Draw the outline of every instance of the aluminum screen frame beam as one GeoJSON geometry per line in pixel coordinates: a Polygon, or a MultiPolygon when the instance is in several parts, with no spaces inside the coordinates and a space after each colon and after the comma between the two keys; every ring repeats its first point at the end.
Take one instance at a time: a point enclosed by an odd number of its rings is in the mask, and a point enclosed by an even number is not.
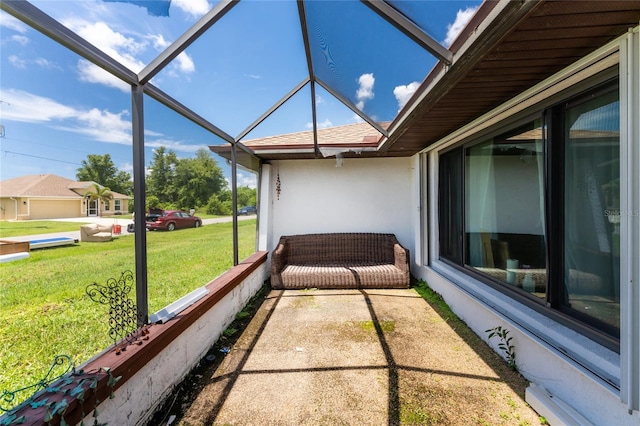
{"type": "Polygon", "coordinates": [[[316,102],[315,81],[316,81],[313,64],[309,39],[307,19],[307,15],[304,3],[305,0],[297,0],[298,11],[303,41],[304,45],[308,71],[309,75],[309,79],[311,83],[310,88],[311,94],[312,126],[314,146],[314,151],[317,158],[321,155],[318,144],[317,125],[317,113],[316,102]]]}
{"type": "Polygon", "coordinates": [[[237,169],[236,148],[235,144],[231,146],[231,169],[232,201],[232,229],[233,251],[233,265],[236,266],[239,264],[238,220],[237,207],[237,169]]]}
{"type": "Polygon", "coordinates": [[[346,106],[365,121],[373,127],[380,133],[385,137],[388,137],[388,132],[380,126],[377,122],[373,120],[366,114],[361,111],[347,99],[339,93],[334,90],[328,85],[318,78],[315,80],[328,92],[339,100],[346,106]]]}
{"type": "Polygon", "coordinates": [[[185,32],[159,55],[144,68],[139,74],[139,81],[143,84],[148,82],[168,64],[187,48],[191,44],[196,40],[236,5],[241,0],[220,0],[220,2],[196,23],[185,32]]]}
{"type": "Polygon", "coordinates": [[[132,87],[131,93],[132,105],[132,141],[133,157],[134,209],[134,214],[139,219],[134,221],[134,234],[135,274],[137,321],[138,328],[149,322],[148,303],[148,291],[146,221],[146,212],[145,207],[146,203],[145,192],[146,187],[145,176],[144,135],[144,99],[142,86],[137,85],[132,87]]]}
{"type": "Polygon", "coordinates": [[[249,133],[285,103],[305,86],[311,80],[308,78],[306,78],[297,85],[289,92],[264,113],[244,130],[236,137],[235,141],[240,141],[249,133]]]}
{"type": "Polygon", "coordinates": [[[97,66],[101,68],[123,81],[129,84],[134,85],[138,84],[138,78],[137,74],[96,47],[59,22],[36,7],[27,1],[13,0],[1,0],[0,5],[1,9],[65,47],[97,66]]]}
{"type": "Polygon", "coordinates": [[[447,65],[451,65],[453,61],[453,53],[447,49],[426,33],[414,23],[383,0],[360,0],[367,6],[384,19],[437,58],[439,60],[443,62],[447,65]]]}
{"type": "Polygon", "coordinates": [[[216,135],[227,142],[235,144],[236,140],[230,135],[193,111],[160,89],[150,83],[144,85],[144,92],[152,98],[166,106],[172,110],[205,129],[216,135]]]}

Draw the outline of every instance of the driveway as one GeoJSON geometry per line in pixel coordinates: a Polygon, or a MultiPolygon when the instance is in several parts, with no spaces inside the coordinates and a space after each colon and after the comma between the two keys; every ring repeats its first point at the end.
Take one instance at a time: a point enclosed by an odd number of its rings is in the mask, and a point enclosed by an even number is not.
{"type": "MultiPolygon", "coordinates": [[[[77,231],[71,231],[23,236],[7,237],[1,239],[12,241],[27,241],[47,238],[66,237],[80,240],[80,225],[86,223],[96,223],[110,226],[116,224],[121,225],[121,235],[126,235],[130,234],[127,230],[127,225],[133,220],[114,217],[77,217],[73,218],[47,219],[52,221],[69,222],[75,222],[79,224],[77,231]]],[[[218,223],[232,222],[232,216],[225,217],[202,219],[203,225],[218,223]]],[[[238,218],[239,222],[243,220],[255,219],[256,215],[240,216],[238,218]]],[[[119,236],[114,234],[114,237],[119,236]]]]}

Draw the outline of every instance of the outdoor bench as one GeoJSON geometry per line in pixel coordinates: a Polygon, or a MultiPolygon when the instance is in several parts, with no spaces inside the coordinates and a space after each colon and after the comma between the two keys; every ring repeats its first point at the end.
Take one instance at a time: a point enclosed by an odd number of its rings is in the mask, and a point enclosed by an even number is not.
{"type": "Polygon", "coordinates": [[[400,245],[394,234],[364,233],[327,233],[286,236],[282,236],[271,257],[271,284],[273,289],[296,289],[311,288],[334,289],[367,288],[408,288],[410,280],[409,251],[400,245]]]}
{"type": "Polygon", "coordinates": [[[104,225],[95,223],[89,224],[81,225],[80,230],[80,242],[100,242],[109,241],[113,238],[112,235],[112,227],[108,225],[104,225]]]}

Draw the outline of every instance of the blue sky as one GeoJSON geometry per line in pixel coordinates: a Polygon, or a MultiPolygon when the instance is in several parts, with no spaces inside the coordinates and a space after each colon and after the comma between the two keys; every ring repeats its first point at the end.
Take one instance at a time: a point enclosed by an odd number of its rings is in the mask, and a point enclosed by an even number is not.
{"type": "MultiPolygon", "coordinates": [[[[131,127],[131,100],[127,85],[4,12],[0,12],[0,121],[3,131],[0,141],[0,180],[31,174],[53,173],[73,179],[80,164],[90,154],[109,154],[119,169],[132,172],[131,127]]],[[[226,132],[235,137],[308,75],[295,0],[270,1],[243,0],[153,79],[152,83],[226,132]]],[[[391,120],[435,64],[437,60],[385,23],[357,0],[306,2],[313,61],[317,75],[374,120],[391,120]]],[[[215,2],[204,0],[172,0],[168,16],[153,16],[143,7],[125,3],[99,0],[57,1],[33,1],[32,3],[137,73],[214,6],[215,2]]],[[[145,154],[147,164],[151,161],[154,148],[164,146],[175,151],[179,157],[190,157],[199,148],[222,143],[219,139],[146,96],[145,101],[145,154]]],[[[416,23],[435,39],[448,46],[479,5],[479,1],[392,1],[398,8],[412,14],[416,23]]],[[[311,123],[310,90],[306,86],[246,138],[309,130],[311,123]]],[[[354,123],[361,119],[327,92],[319,88],[316,94],[318,126],[325,127],[354,123]]],[[[254,186],[256,177],[241,171],[238,184],[254,186]]],[[[229,169],[219,160],[228,176],[229,169]]]]}

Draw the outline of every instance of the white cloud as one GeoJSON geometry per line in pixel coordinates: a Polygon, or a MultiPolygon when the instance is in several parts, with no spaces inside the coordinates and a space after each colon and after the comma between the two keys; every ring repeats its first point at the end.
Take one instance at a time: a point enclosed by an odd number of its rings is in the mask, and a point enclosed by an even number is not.
{"type": "Polygon", "coordinates": [[[106,110],[100,110],[95,107],[87,111],[75,111],[74,118],[78,121],[78,125],[70,126],[64,125],[55,127],[59,129],[84,135],[96,141],[129,145],[131,144],[131,122],[126,118],[130,113],[125,110],[118,113],[112,113],[106,110]]]}
{"type": "Polygon", "coordinates": [[[131,89],[129,85],[108,72],[84,59],[80,59],[78,62],[78,70],[80,74],[80,80],[88,82],[101,84],[118,89],[129,94],[131,89]]]}
{"type": "Polygon", "coordinates": [[[171,150],[178,152],[186,152],[193,153],[197,152],[200,148],[208,148],[203,145],[191,145],[185,144],[181,142],[166,138],[159,138],[154,140],[145,140],[145,147],[155,148],[164,147],[171,150]]]}
{"type": "Polygon", "coordinates": [[[38,58],[34,60],[26,60],[19,57],[15,55],[10,55],[8,58],[9,62],[15,67],[19,69],[26,69],[30,64],[34,64],[42,68],[50,69],[54,69],[61,70],[60,66],[55,63],[43,58],[38,58]]]}
{"type": "Polygon", "coordinates": [[[35,59],[34,63],[42,68],[49,69],[54,69],[61,70],[61,68],[59,65],[44,58],[39,58],[35,59]]]}
{"type": "Polygon", "coordinates": [[[449,47],[464,28],[469,21],[475,13],[479,6],[474,7],[469,7],[464,10],[458,10],[455,21],[451,24],[447,24],[447,34],[446,39],[442,42],[445,46],[449,47]]]}
{"type": "Polygon", "coordinates": [[[262,77],[261,75],[255,74],[245,74],[245,76],[250,78],[253,79],[261,79],[262,77]]]}
{"type": "Polygon", "coordinates": [[[318,128],[328,128],[333,126],[332,122],[328,119],[326,119],[321,122],[317,123],[318,128]]]}
{"type": "Polygon", "coordinates": [[[4,27],[9,29],[23,34],[28,31],[28,26],[27,26],[19,20],[8,14],[3,11],[0,11],[0,27],[4,27]]]}
{"type": "Polygon", "coordinates": [[[112,30],[105,22],[91,22],[76,20],[65,22],[66,25],[88,41],[133,71],[138,72],[144,68],[144,63],[136,58],[136,55],[145,50],[148,44],[148,41],[138,41],[119,32],[112,30]]]}
{"type": "Polygon", "coordinates": [[[148,129],[144,129],[145,138],[154,137],[158,137],[162,136],[162,133],[154,131],[148,129]]]}
{"type": "MultiPolygon", "coordinates": [[[[49,123],[55,129],[83,135],[96,141],[115,144],[132,145],[131,124],[129,111],[125,110],[115,113],[95,108],[85,110],[71,107],[60,103],[52,99],[15,89],[2,89],[3,103],[2,114],[3,120],[36,123],[49,123]]],[[[202,145],[191,145],[167,138],[160,133],[145,129],[146,140],[144,146],[153,148],[163,146],[174,151],[194,153],[201,148],[206,147],[202,145]]]]}
{"type": "Polygon", "coordinates": [[[192,59],[189,55],[182,51],[176,58],[177,64],[178,69],[184,73],[189,74],[195,72],[195,65],[192,59]]]}
{"type": "MultiPolygon", "coordinates": [[[[321,122],[317,122],[317,128],[319,129],[324,128],[328,128],[333,126],[332,122],[331,122],[328,118],[321,122]]],[[[308,122],[306,125],[306,126],[308,129],[312,129],[313,128],[313,124],[312,122],[308,122]]]]}
{"type": "MultiPolygon", "coordinates": [[[[90,21],[79,18],[74,18],[62,22],[68,27],[107,54],[134,72],[139,72],[146,66],[139,56],[151,49],[160,52],[169,46],[170,42],[166,40],[162,34],[151,34],[141,35],[134,32],[126,33],[113,29],[108,23],[101,21],[90,21]]],[[[107,72],[85,60],[78,60],[78,67],[81,80],[117,88],[126,92],[130,90],[129,85],[121,81],[107,72]]],[[[177,77],[182,74],[192,74],[195,70],[195,65],[193,60],[186,52],[181,52],[167,69],[166,76],[177,77]]]]}
{"type": "Polygon", "coordinates": [[[133,164],[127,162],[120,164],[119,170],[127,172],[131,174],[133,173],[133,164]]]}
{"type": "MultiPolygon", "coordinates": [[[[187,53],[183,51],[171,62],[166,70],[166,76],[175,77],[179,77],[180,73],[191,74],[195,71],[195,64],[192,58],[187,53]]],[[[151,41],[154,48],[159,52],[167,48],[171,44],[161,35],[149,35],[148,37],[151,41]]]]}
{"type": "Polygon", "coordinates": [[[76,111],[72,108],[57,102],[51,99],[32,94],[21,90],[11,89],[3,89],[2,92],[3,101],[8,105],[3,105],[2,114],[3,120],[9,120],[34,123],[39,122],[48,122],[54,120],[60,120],[74,117],[76,111]]]}
{"type": "Polygon", "coordinates": [[[246,175],[240,172],[238,172],[236,176],[237,178],[237,186],[240,187],[248,187],[252,189],[258,188],[257,187],[257,176],[254,174],[250,174],[246,175]]]}
{"type": "Polygon", "coordinates": [[[13,35],[10,39],[13,41],[18,43],[24,46],[28,44],[29,44],[30,40],[28,37],[21,35],[13,35]]]}
{"type": "Polygon", "coordinates": [[[374,88],[375,80],[373,73],[367,73],[361,75],[358,80],[359,87],[356,93],[356,98],[358,101],[356,105],[358,109],[363,110],[364,108],[365,101],[370,100],[374,98],[374,94],[373,89],[374,88]]]}
{"type": "Polygon", "coordinates": [[[315,99],[316,105],[323,104],[325,101],[323,97],[317,94],[316,95],[316,101],[315,99]]]}
{"type": "Polygon", "coordinates": [[[19,69],[26,69],[27,67],[27,61],[24,60],[15,55],[10,55],[8,59],[10,64],[19,69]]]}
{"type": "Polygon", "coordinates": [[[171,6],[175,6],[193,17],[198,18],[206,14],[211,8],[207,0],[174,0],[171,2],[171,6]]]}
{"type": "Polygon", "coordinates": [[[406,104],[411,97],[415,92],[420,85],[420,83],[415,81],[407,85],[401,85],[394,88],[393,93],[398,103],[398,110],[401,110],[406,104]]]}
{"type": "Polygon", "coordinates": [[[160,51],[164,49],[170,45],[170,43],[164,39],[163,35],[161,34],[157,34],[159,35],[149,35],[148,38],[152,40],[153,47],[157,50],[160,51]]]}

